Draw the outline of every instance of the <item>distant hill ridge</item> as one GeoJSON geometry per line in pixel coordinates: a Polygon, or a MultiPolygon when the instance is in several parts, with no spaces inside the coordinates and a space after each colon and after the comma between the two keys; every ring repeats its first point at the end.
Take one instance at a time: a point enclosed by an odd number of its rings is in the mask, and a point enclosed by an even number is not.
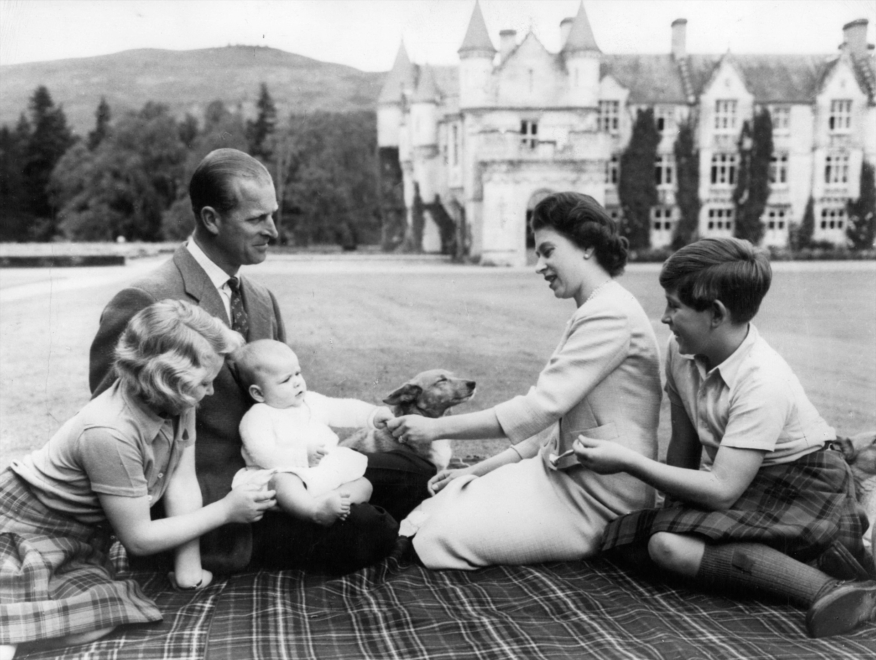
{"type": "Polygon", "coordinates": [[[260,84],[266,83],[282,120],[291,112],[374,110],[386,73],[365,72],[343,65],[323,62],[273,48],[253,46],[228,46],[217,48],[183,51],[140,49],[100,56],[0,66],[0,124],[14,125],[37,85],[45,84],[56,104],[62,104],[69,123],[77,134],[84,135],[94,127],[96,109],[102,95],[108,100],[113,117],[117,118],[127,110],[139,110],[148,100],[167,104],[178,118],[190,112],[201,122],[204,108],[212,101],[220,99],[231,109],[242,108],[246,114],[253,114],[260,84]]]}

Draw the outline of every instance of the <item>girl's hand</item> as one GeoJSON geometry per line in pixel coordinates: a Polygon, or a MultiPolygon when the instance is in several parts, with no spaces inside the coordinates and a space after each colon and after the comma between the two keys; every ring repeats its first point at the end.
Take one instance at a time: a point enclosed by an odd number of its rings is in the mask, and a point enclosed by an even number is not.
{"type": "Polygon", "coordinates": [[[611,474],[626,471],[629,464],[627,458],[631,450],[614,442],[589,438],[579,435],[572,447],[580,464],[590,470],[599,474],[611,474]]]}
{"type": "Polygon", "coordinates": [[[441,471],[429,480],[427,485],[428,489],[433,496],[446,487],[451,481],[462,476],[474,473],[471,467],[460,469],[446,469],[441,471]]]}
{"type": "Polygon", "coordinates": [[[262,518],[265,511],[276,505],[275,490],[268,490],[262,485],[255,483],[245,483],[231,490],[223,499],[228,509],[227,522],[248,523],[256,522],[262,518]]]}
{"type": "Polygon", "coordinates": [[[174,571],[168,572],[168,578],[174,589],[184,591],[202,590],[211,584],[213,577],[213,573],[205,569],[201,569],[200,579],[196,581],[191,579],[187,580],[182,579],[178,582],[174,571]]]}
{"type": "Polygon", "coordinates": [[[406,415],[386,421],[386,427],[391,430],[393,436],[400,442],[411,445],[428,444],[437,439],[435,432],[435,420],[418,415],[406,415]]]}

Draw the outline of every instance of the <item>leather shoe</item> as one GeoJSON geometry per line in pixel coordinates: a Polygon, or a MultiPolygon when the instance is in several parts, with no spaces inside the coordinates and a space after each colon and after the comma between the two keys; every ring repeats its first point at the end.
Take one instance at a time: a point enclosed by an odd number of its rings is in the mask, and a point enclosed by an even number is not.
{"type": "Polygon", "coordinates": [[[848,632],[865,622],[876,620],[876,580],[852,582],[830,582],[823,587],[810,607],[806,615],[806,626],[809,636],[815,638],[832,636],[848,632]]]}

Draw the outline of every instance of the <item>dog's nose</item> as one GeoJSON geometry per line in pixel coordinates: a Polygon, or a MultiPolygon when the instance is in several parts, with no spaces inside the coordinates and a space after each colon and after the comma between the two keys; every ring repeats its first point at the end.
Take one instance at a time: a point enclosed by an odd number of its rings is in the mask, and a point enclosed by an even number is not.
{"type": "Polygon", "coordinates": [[[474,381],[466,381],[466,386],[467,386],[469,390],[471,390],[475,389],[476,385],[476,382],[474,381]]]}

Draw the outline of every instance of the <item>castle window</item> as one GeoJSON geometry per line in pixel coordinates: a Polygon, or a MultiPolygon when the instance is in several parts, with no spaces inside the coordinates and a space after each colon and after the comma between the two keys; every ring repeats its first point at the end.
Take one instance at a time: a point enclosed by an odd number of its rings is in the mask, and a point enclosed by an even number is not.
{"type": "Polygon", "coordinates": [[[773,231],[782,231],[786,229],[787,225],[787,221],[788,207],[769,207],[766,216],[766,229],[773,231]]]}
{"type": "Polygon", "coordinates": [[[787,152],[780,152],[772,154],[769,170],[769,183],[777,187],[785,187],[788,183],[788,156],[787,152]]]}
{"type": "Polygon", "coordinates": [[[655,161],[655,182],[657,186],[664,187],[669,187],[673,184],[675,167],[674,156],[670,154],[659,154],[655,161]]]}
{"type": "Polygon", "coordinates": [[[790,106],[780,105],[775,105],[769,107],[773,131],[775,133],[787,133],[790,128],[790,106]]]}
{"type": "Polygon", "coordinates": [[[521,145],[530,149],[534,149],[538,143],[538,126],[537,122],[529,120],[523,120],[521,123],[520,133],[521,137],[521,145]]]}
{"type": "Polygon", "coordinates": [[[830,114],[828,121],[830,132],[837,133],[846,133],[850,131],[851,127],[851,122],[852,100],[831,100],[830,114]]]}
{"type": "Polygon", "coordinates": [[[670,106],[657,106],[655,110],[655,119],[657,130],[661,135],[665,135],[673,130],[675,123],[674,108],[670,106]]]}
{"type": "Polygon", "coordinates": [[[714,231],[728,231],[732,232],[735,218],[735,211],[733,207],[713,207],[708,210],[708,214],[707,229],[714,231]]]}
{"type": "Polygon", "coordinates": [[[671,207],[664,207],[659,206],[651,208],[652,229],[655,231],[670,231],[673,227],[673,213],[671,207]]]}
{"type": "Polygon", "coordinates": [[[457,166],[459,163],[459,129],[457,124],[453,124],[451,129],[452,137],[450,146],[451,150],[451,161],[452,165],[457,166]]]}
{"type": "Polygon", "coordinates": [[[737,100],[717,100],[715,107],[715,122],[714,127],[716,132],[721,133],[731,133],[735,131],[737,119],[737,100]]]}
{"type": "Polygon", "coordinates": [[[825,161],[825,175],[824,182],[827,184],[843,184],[848,183],[849,177],[849,154],[827,154],[825,161]]]}
{"type": "Polygon", "coordinates": [[[612,154],[610,158],[606,163],[606,183],[610,185],[617,185],[619,178],[619,174],[620,162],[618,154],[612,154]]]}
{"type": "Polygon", "coordinates": [[[843,207],[828,207],[821,210],[820,228],[823,230],[844,230],[846,225],[846,209],[843,207]]]}
{"type": "Polygon", "coordinates": [[[620,101],[599,101],[599,131],[615,134],[619,132],[619,117],[620,101]]]}
{"type": "Polygon", "coordinates": [[[711,181],[712,185],[732,186],[735,182],[738,155],[734,153],[717,153],[712,155],[711,164],[711,181]]]}

